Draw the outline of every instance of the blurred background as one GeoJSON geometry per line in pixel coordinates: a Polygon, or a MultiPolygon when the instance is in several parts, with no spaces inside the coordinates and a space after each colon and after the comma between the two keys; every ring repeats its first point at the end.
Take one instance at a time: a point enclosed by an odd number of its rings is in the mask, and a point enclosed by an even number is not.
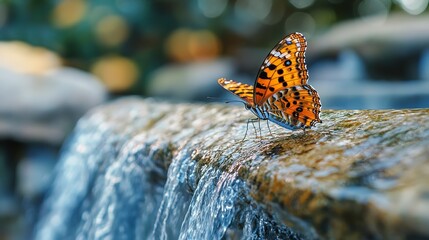
{"type": "Polygon", "coordinates": [[[309,83],[319,91],[324,109],[372,109],[429,107],[429,27],[428,0],[191,0],[183,1],[159,0],[149,1],[129,0],[0,0],[0,239],[27,239],[36,220],[40,203],[48,186],[50,175],[57,161],[61,145],[80,117],[93,107],[121,96],[134,95],[187,102],[212,102],[213,98],[225,101],[233,96],[217,85],[217,78],[222,77],[252,84],[264,58],[273,46],[286,34],[297,31],[302,32],[309,42],[307,56],[310,78],[309,83]]]}

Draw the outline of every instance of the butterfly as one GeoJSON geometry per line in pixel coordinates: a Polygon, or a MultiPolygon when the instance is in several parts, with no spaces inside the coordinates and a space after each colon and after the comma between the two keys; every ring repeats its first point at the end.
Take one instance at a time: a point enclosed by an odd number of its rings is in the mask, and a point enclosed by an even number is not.
{"type": "Polygon", "coordinates": [[[287,129],[293,130],[310,128],[316,124],[322,122],[319,116],[321,108],[320,98],[316,90],[311,86],[307,84],[309,76],[305,62],[305,51],[307,47],[307,43],[305,37],[300,33],[296,32],[288,35],[281,40],[270,52],[263,62],[253,86],[246,84],[223,78],[218,79],[218,83],[224,88],[242,99],[245,105],[245,108],[249,110],[260,119],[273,122],[287,129]]]}

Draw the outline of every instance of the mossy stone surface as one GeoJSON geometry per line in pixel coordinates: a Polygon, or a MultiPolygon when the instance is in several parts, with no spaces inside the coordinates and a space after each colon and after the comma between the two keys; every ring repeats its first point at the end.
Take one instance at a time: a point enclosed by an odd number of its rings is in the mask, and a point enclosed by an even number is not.
{"type": "MultiPolygon", "coordinates": [[[[253,125],[246,122],[254,117],[242,107],[214,104],[172,104],[149,99],[125,98],[97,109],[86,116],[109,126],[116,126],[115,131],[124,138],[138,136],[147,144],[148,151],[155,150],[160,153],[155,155],[159,165],[167,169],[173,157],[186,149],[199,168],[210,166],[235,174],[249,185],[252,197],[265,206],[267,210],[280,216],[283,222],[294,229],[314,231],[322,238],[350,239],[377,238],[397,239],[429,238],[429,109],[395,110],[323,110],[321,116],[323,122],[310,130],[290,131],[272,124],[267,127],[265,121],[253,125]]],[[[196,184],[194,178],[189,189],[196,184]]]]}

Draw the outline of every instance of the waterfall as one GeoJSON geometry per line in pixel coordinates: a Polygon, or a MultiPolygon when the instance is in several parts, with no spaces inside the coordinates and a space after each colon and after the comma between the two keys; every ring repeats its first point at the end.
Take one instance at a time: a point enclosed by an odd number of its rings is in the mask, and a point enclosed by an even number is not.
{"type": "Polygon", "coordinates": [[[137,104],[126,111],[128,122],[124,120],[125,111],[112,114],[93,114],[81,120],[64,148],[52,182],[52,186],[44,203],[33,237],[39,240],[62,239],[291,239],[312,238],[311,235],[298,234],[283,224],[278,217],[268,213],[265,208],[251,197],[249,185],[237,175],[244,161],[231,163],[234,151],[224,144],[222,149],[212,149],[214,144],[205,134],[222,134],[220,133],[197,134],[188,129],[181,130],[192,134],[191,138],[184,133],[163,137],[145,130],[155,128],[149,120],[131,118],[129,114],[140,111],[137,104]],[[217,158],[216,164],[201,164],[205,158],[217,158]],[[196,148],[204,140],[204,147],[196,148]]]}

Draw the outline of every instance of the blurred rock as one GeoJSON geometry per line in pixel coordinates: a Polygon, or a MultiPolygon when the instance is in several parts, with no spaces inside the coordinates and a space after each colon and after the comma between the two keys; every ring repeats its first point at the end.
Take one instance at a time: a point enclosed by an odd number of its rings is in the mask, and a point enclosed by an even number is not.
{"type": "MultiPolygon", "coordinates": [[[[9,194],[1,193],[0,191],[0,239],[9,239],[8,232],[15,228],[15,229],[21,227],[18,223],[20,211],[19,204],[19,199],[9,194]],[[3,233],[6,233],[7,238],[2,238],[4,237],[3,233]]],[[[13,239],[19,239],[17,238],[10,238],[13,239]]]]}
{"type": "Polygon", "coordinates": [[[425,15],[419,16],[412,16],[401,14],[387,16],[367,17],[338,24],[319,37],[310,40],[308,47],[308,59],[310,82],[318,91],[322,99],[322,105],[327,108],[340,109],[367,109],[410,108],[429,108],[429,74],[428,67],[429,31],[427,31],[429,24],[429,16],[425,15]]]}
{"type": "Polygon", "coordinates": [[[332,83],[339,84],[346,84],[357,81],[362,81],[362,79],[365,79],[365,68],[362,59],[354,51],[350,50],[346,50],[339,52],[337,59],[333,60],[326,60],[320,61],[308,66],[311,72],[311,76],[315,76],[316,80],[328,80],[332,83]]]}
{"type": "Polygon", "coordinates": [[[317,89],[322,99],[322,103],[323,107],[331,109],[372,109],[425,108],[429,107],[429,80],[429,76],[427,68],[423,68],[429,63],[429,54],[423,56],[421,64],[423,70],[420,75],[422,80],[395,81],[381,80],[375,81],[368,78],[364,64],[364,59],[359,56],[352,50],[345,50],[338,53],[337,60],[327,59],[318,61],[313,64],[309,65],[310,78],[309,83],[317,89]]]}
{"type": "MultiPolygon", "coordinates": [[[[415,80],[423,78],[419,72],[424,72],[424,69],[419,69],[422,55],[425,49],[429,48],[429,33],[428,29],[429,21],[429,15],[414,16],[403,14],[392,14],[387,17],[383,16],[367,17],[351,21],[341,23],[333,27],[320,36],[311,40],[309,44],[308,53],[309,59],[320,59],[337,55],[345,50],[350,49],[357,53],[365,64],[365,69],[368,79],[391,80],[415,80]]],[[[335,77],[335,73],[331,74],[335,77]]]]}
{"type": "Polygon", "coordinates": [[[420,69],[419,74],[420,78],[426,80],[428,83],[429,81],[429,46],[422,54],[422,56],[419,68],[420,69]]]}
{"type": "Polygon", "coordinates": [[[368,17],[341,23],[337,24],[328,31],[319,37],[314,39],[311,43],[311,47],[308,51],[315,57],[321,54],[332,52],[337,52],[341,50],[351,48],[360,49],[361,53],[368,57],[374,56],[378,56],[382,53],[391,54],[403,54],[409,52],[418,50],[429,45],[429,33],[428,29],[429,15],[414,16],[403,14],[392,14],[387,17],[383,16],[368,17]]]}
{"type": "Polygon", "coordinates": [[[51,173],[54,167],[57,162],[58,157],[54,149],[51,147],[40,145],[31,145],[26,149],[24,158],[18,163],[17,176],[19,180],[17,183],[18,192],[26,199],[34,199],[41,196],[47,189],[49,185],[51,178],[51,173]]]}
{"type": "Polygon", "coordinates": [[[26,235],[30,232],[38,211],[38,206],[51,177],[51,171],[55,164],[57,159],[58,150],[65,137],[84,113],[106,99],[106,90],[99,80],[92,75],[79,70],[61,66],[61,60],[58,55],[44,48],[36,47],[20,42],[0,42],[0,171],[2,184],[0,184],[0,239],[2,239],[2,233],[6,232],[6,238],[17,239],[27,239],[26,235]],[[24,211],[25,216],[21,216],[24,211]]]}
{"type": "Polygon", "coordinates": [[[102,84],[94,77],[89,74],[79,70],[68,68],[58,68],[50,69],[42,74],[28,74],[0,66],[0,138],[10,138],[26,142],[30,141],[43,142],[57,145],[61,142],[80,116],[84,114],[87,110],[104,101],[106,97],[106,91],[102,84]]]}

